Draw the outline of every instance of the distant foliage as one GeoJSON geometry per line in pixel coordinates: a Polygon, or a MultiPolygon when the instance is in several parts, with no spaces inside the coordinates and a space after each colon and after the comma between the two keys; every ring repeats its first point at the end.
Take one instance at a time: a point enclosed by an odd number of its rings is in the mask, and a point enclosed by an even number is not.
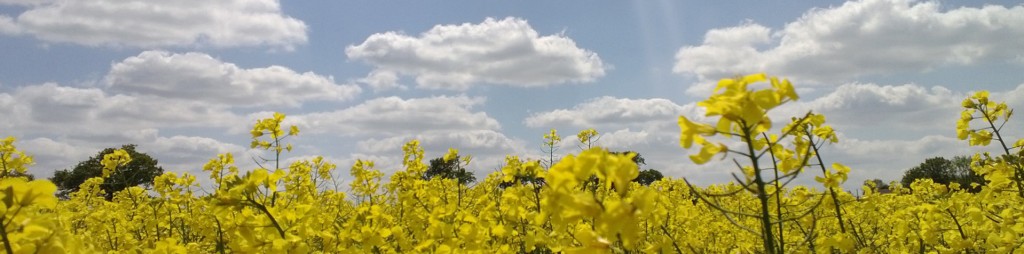
{"type": "Polygon", "coordinates": [[[956,156],[951,160],[940,157],[929,158],[919,165],[907,170],[901,180],[902,186],[910,186],[915,180],[922,179],[931,179],[933,182],[945,185],[952,183],[956,183],[961,187],[972,191],[976,191],[980,190],[980,186],[985,184],[985,180],[971,169],[971,158],[967,156],[956,156]]]}
{"type": "Polygon", "coordinates": [[[456,155],[449,157],[441,157],[430,160],[428,169],[424,172],[423,179],[428,180],[436,177],[440,178],[456,180],[459,184],[466,185],[475,181],[476,179],[472,172],[467,171],[463,164],[464,160],[460,160],[460,156],[456,155]]]}
{"type": "Polygon", "coordinates": [[[154,178],[164,173],[163,167],[158,166],[158,161],[146,154],[137,152],[135,144],[126,144],[119,149],[107,148],[101,151],[96,155],[84,161],[78,163],[74,168],[59,170],[49,180],[58,185],[58,197],[68,198],[70,194],[79,190],[81,185],[89,178],[104,176],[104,180],[100,187],[105,193],[105,197],[108,201],[113,198],[113,194],[132,186],[152,186],[154,178]],[[121,151],[132,159],[117,172],[104,172],[103,158],[107,156],[114,155],[116,151],[121,151]]]}
{"type": "Polygon", "coordinates": [[[633,180],[633,181],[645,186],[648,186],[655,182],[660,180],[664,178],[663,174],[659,171],[652,169],[647,169],[639,172],[639,174],[637,178],[633,180]]]}

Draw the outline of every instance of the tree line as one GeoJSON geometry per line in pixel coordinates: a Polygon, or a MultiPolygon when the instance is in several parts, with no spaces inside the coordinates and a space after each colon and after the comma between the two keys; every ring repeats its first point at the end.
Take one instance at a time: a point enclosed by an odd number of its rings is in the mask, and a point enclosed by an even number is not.
{"type": "MultiPolygon", "coordinates": [[[[971,169],[971,158],[967,156],[956,156],[951,159],[940,157],[929,158],[920,164],[905,171],[899,182],[902,186],[909,188],[916,179],[930,179],[934,182],[945,185],[956,183],[963,189],[973,192],[979,191],[986,181],[971,169]]],[[[155,177],[164,173],[164,169],[158,165],[158,161],[147,154],[136,151],[137,145],[127,144],[120,147],[128,152],[132,159],[123,169],[116,172],[105,180],[101,187],[104,191],[108,200],[112,198],[112,194],[132,186],[151,186],[155,177]]],[[[116,148],[106,148],[84,161],[80,162],[71,169],[58,170],[49,180],[58,186],[57,196],[64,199],[69,198],[69,194],[78,191],[80,185],[87,179],[101,175],[103,167],[100,163],[104,155],[112,153],[116,148]]],[[[476,182],[476,176],[462,164],[459,156],[446,160],[442,157],[431,159],[428,168],[423,174],[422,179],[440,178],[455,179],[459,184],[468,185],[476,182]]],[[[657,170],[649,168],[640,171],[639,176],[632,181],[644,185],[648,185],[663,178],[663,174],[657,170]]],[[[644,157],[635,151],[622,151],[615,154],[636,154],[632,161],[640,168],[647,165],[644,157]]],[[[880,179],[871,179],[875,188],[884,191],[890,187],[880,179]]],[[[537,179],[523,179],[519,182],[543,183],[544,178],[537,179]]],[[[23,177],[34,178],[29,173],[23,177]]]]}

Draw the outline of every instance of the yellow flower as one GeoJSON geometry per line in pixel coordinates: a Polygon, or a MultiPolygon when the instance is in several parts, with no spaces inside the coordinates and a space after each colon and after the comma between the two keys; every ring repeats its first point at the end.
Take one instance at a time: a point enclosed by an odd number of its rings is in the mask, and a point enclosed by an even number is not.
{"type": "Polygon", "coordinates": [[[35,163],[32,156],[27,155],[15,147],[14,143],[16,139],[12,136],[8,136],[1,141],[0,144],[0,164],[2,172],[5,175],[15,172],[20,173],[24,173],[27,171],[27,167],[35,163]]]}
{"type": "Polygon", "coordinates": [[[770,79],[772,85],[776,90],[777,94],[782,98],[787,98],[794,101],[799,99],[799,97],[795,91],[795,89],[788,79],[785,79],[780,82],[775,76],[770,79]]]}
{"type": "Polygon", "coordinates": [[[101,163],[103,166],[102,177],[106,178],[113,174],[117,167],[125,165],[131,162],[131,158],[129,154],[123,149],[116,149],[111,153],[105,154],[101,163]]]}
{"type": "Polygon", "coordinates": [[[587,145],[589,149],[589,147],[594,140],[599,134],[596,130],[592,128],[588,128],[579,132],[577,135],[577,137],[580,143],[587,145]]]}
{"type": "Polygon", "coordinates": [[[814,135],[824,140],[826,140],[830,142],[831,143],[837,143],[838,139],[836,134],[831,126],[820,126],[822,127],[815,128],[813,132],[814,135]]]}
{"type": "Polygon", "coordinates": [[[832,165],[834,170],[837,172],[836,176],[837,176],[839,183],[843,183],[848,179],[848,175],[850,171],[850,168],[844,165],[837,163],[833,163],[832,165]]]}
{"type": "Polygon", "coordinates": [[[458,157],[458,150],[453,148],[449,148],[448,152],[443,156],[443,160],[446,162],[448,162],[458,157]]]}
{"type": "Polygon", "coordinates": [[[978,104],[987,105],[989,101],[989,92],[986,90],[982,90],[973,94],[971,97],[972,98],[978,101],[978,104]]]}
{"type": "Polygon", "coordinates": [[[962,102],[962,107],[967,108],[972,108],[976,106],[976,105],[972,99],[973,98],[965,98],[962,102]]]}
{"type": "Polygon", "coordinates": [[[723,144],[716,144],[706,141],[702,140],[701,144],[702,147],[699,153],[695,155],[691,155],[690,157],[693,162],[697,164],[703,164],[709,161],[714,155],[727,152],[727,147],[723,144]]]}
{"type": "Polygon", "coordinates": [[[990,142],[992,138],[992,133],[986,130],[981,130],[979,131],[975,131],[970,133],[970,139],[969,144],[972,146],[987,146],[990,142]]]}
{"type": "Polygon", "coordinates": [[[816,181],[823,184],[826,188],[838,188],[840,183],[840,180],[838,176],[828,171],[826,171],[823,176],[817,176],[815,177],[815,181],[816,181]]]}
{"type": "Polygon", "coordinates": [[[680,116],[678,120],[678,124],[681,130],[680,143],[683,148],[690,148],[695,141],[699,143],[703,141],[703,138],[697,135],[710,135],[714,133],[714,128],[708,125],[704,124],[698,124],[690,121],[685,116],[680,116]]]}
{"type": "Polygon", "coordinates": [[[850,168],[844,165],[837,163],[833,163],[832,165],[833,167],[839,174],[846,175],[849,173],[850,169],[850,168]]]}
{"type": "Polygon", "coordinates": [[[561,138],[557,133],[556,129],[552,128],[549,133],[544,135],[544,142],[545,146],[553,146],[557,144],[561,141],[561,138]]]}

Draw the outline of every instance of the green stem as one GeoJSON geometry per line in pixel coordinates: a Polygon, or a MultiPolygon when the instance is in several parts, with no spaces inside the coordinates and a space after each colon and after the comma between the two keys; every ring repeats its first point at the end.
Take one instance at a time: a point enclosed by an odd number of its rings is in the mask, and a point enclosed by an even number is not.
{"type": "Polygon", "coordinates": [[[781,189],[778,165],[777,160],[772,149],[773,145],[770,141],[768,136],[764,133],[761,134],[765,139],[768,144],[768,149],[770,157],[771,155],[773,166],[773,170],[775,179],[774,183],[775,187],[777,211],[778,228],[778,232],[780,241],[780,245],[779,247],[780,253],[785,253],[785,243],[784,236],[783,219],[781,197],[781,189]]]}
{"type": "Polygon", "coordinates": [[[5,249],[7,253],[12,254],[14,253],[13,249],[12,249],[6,229],[7,224],[0,224],[0,236],[2,236],[2,240],[4,244],[5,249]]]}
{"type": "Polygon", "coordinates": [[[947,208],[946,210],[947,212],[953,220],[957,227],[959,233],[962,239],[967,239],[966,235],[964,232],[961,224],[951,210],[947,208]]]}
{"type": "MultiPolygon", "coordinates": [[[[7,153],[0,153],[0,163],[2,163],[2,171],[0,171],[0,178],[5,178],[9,175],[8,171],[9,171],[6,163],[7,159],[7,157],[11,155],[7,153]]],[[[14,253],[9,250],[8,253],[14,253]]]]}
{"type": "MultiPolygon", "coordinates": [[[[846,233],[845,224],[843,223],[843,219],[840,205],[835,189],[831,187],[828,187],[833,203],[837,219],[842,233],[846,233]]],[[[810,130],[805,130],[808,136],[808,140],[810,143],[810,147],[813,148],[815,156],[818,161],[818,164],[824,174],[827,172],[817,146],[813,140],[810,130]]]]}
{"type": "Polygon", "coordinates": [[[674,248],[678,254],[682,254],[681,248],[679,247],[674,238],[664,225],[663,224],[660,228],[667,237],[668,235],[671,240],[672,238],[672,244],[674,248]]]}
{"type": "Polygon", "coordinates": [[[251,199],[248,200],[253,204],[254,208],[255,207],[262,212],[268,216],[268,217],[271,221],[273,225],[277,230],[282,238],[285,238],[285,232],[274,217],[266,207],[262,204],[258,203],[251,199]]]}
{"type": "Polygon", "coordinates": [[[777,251],[775,247],[774,238],[771,228],[772,227],[767,194],[765,188],[765,183],[762,178],[757,158],[753,157],[755,153],[753,145],[753,133],[751,133],[752,127],[744,126],[743,131],[743,139],[747,145],[749,158],[751,159],[758,191],[757,196],[760,202],[761,217],[763,244],[766,252],[773,253],[777,251]]]}

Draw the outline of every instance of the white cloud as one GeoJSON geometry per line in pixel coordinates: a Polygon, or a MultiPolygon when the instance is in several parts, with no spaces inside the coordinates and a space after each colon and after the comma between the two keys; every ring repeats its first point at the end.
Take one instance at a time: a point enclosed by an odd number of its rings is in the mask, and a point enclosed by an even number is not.
{"type": "MultiPolygon", "coordinates": [[[[672,71],[679,73],[696,75],[704,83],[708,80],[761,71],[765,68],[761,59],[765,56],[755,47],[770,41],[769,33],[770,29],[757,24],[748,23],[740,26],[721,29],[712,29],[706,33],[704,45],[683,47],[676,55],[676,63],[672,71]]],[[[710,84],[696,88],[691,88],[686,91],[692,94],[710,94],[711,90],[710,84]]]]}
{"type": "Polygon", "coordinates": [[[20,33],[20,29],[12,18],[8,16],[0,15],[0,34],[16,34],[20,33]]]}
{"type": "Polygon", "coordinates": [[[960,101],[967,95],[951,91],[945,87],[937,86],[929,88],[913,84],[895,85],[886,85],[849,83],[841,85],[831,92],[809,101],[791,103],[778,108],[771,115],[778,124],[789,121],[790,117],[800,116],[809,111],[825,115],[829,124],[842,131],[856,133],[858,137],[889,138],[905,135],[911,135],[915,138],[927,135],[942,135],[954,133],[954,124],[961,110],[960,101]]]}
{"type": "Polygon", "coordinates": [[[1000,92],[992,94],[992,98],[999,101],[1003,101],[1007,103],[1009,107],[1020,110],[1024,110],[1024,83],[1018,85],[1015,89],[1005,92],[1000,92]]]}
{"type": "Polygon", "coordinates": [[[644,99],[633,99],[604,96],[605,97],[594,98],[577,105],[570,109],[559,109],[533,114],[524,120],[524,124],[533,128],[563,125],[584,128],[618,128],[624,126],[644,126],[659,122],[674,122],[678,116],[687,112],[695,112],[693,104],[681,106],[669,100],[660,98],[644,99]]]}
{"type": "Polygon", "coordinates": [[[93,156],[96,151],[85,146],[77,146],[47,138],[35,138],[27,140],[18,140],[15,144],[20,150],[33,157],[35,164],[29,167],[28,173],[32,174],[38,178],[44,178],[52,176],[53,172],[60,169],[70,169],[79,162],[93,156]]]}
{"type": "Polygon", "coordinates": [[[163,51],[145,51],[136,56],[130,57],[118,63],[113,64],[105,79],[110,91],[136,95],[148,95],[185,100],[193,100],[211,104],[225,104],[235,106],[253,106],[282,105],[296,107],[309,100],[341,101],[355,97],[362,90],[356,85],[339,85],[334,82],[333,77],[325,77],[311,72],[299,73],[283,66],[272,66],[263,68],[243,69],[232,63],[227,63],[206,54],[193,52],[181,54],[176,54],[163,51]]]}
{"type": "Polygon", "coordinates": [[[47,4],[52,3],[58,1],[56,0],[0,0],[0,5],[10,5],[29,6],[33,6],[47,4]]]}
{"type": "Polygon", "coordinates": [[[380,92],[395,89],[403,90],[407,90],[408,88],[398,83],[399,79],[398,74],[392,71],[385,70],[379,69],[370,72],[366,77],[359,80],[359,82],[365,84],[369,86],[376,92],[380,92]]]}
{"type": "Polygon", "coordinates": [[[407,99],[395,97],[386,97],[373,99],[352,107],[336,111],[305,114],[290,116],[284,120],[298,126],[305,131],[309,131],[313,133],[333,133],[344,136],[365,135],[382,135],[389,136],[418,133],[431,130],[441,130],[455,132],[473,130],[496,130],[501,129],[499,123],[484,112],[474,112],[471,108],[484,102],[484,98],[480,97],[454,96],[438,96],[434,97],[407,99]]]}
{"type": "Polygon", "coordinates": [[[599,141],[603,146],[611,148],[619,148],[628,149],[635,146],[650,144],[652,140],[648,139],[652,134],[645,130],[637,131],[633,131],[629,128],[626,128],[607,133],[602,134],[599,141]]]}
{"type": "Polygon", "coordinates": [[[251,164],[247,154],[248,148],[206,137],[176,135],[169,137],[157,137],[139,144],[139,151],[147,153],[157,159],[162,167],[167,171],[180,172],[187,172],[194,175],[203,176],[202,167],[209,159],[214,158],[219,154],[224,153],[231,153],[236,157],[236,161],[242,169],[249,169],[252,167],[242,167],[240,166],[251,164]]]}
{"type": "Polygon", "coordinates": [[[605,67],[597,54],[578,47],[573,40],[561,34],[541,36],[523,19],[507,18],[500,20],[488,18],[480,24],[438,25],[416,37],[396,32],[377,33],[372,35],[359,45],[351,45],[346,48],[346,55],[351,59],[360,60],[372,65],[379,71],[387,71],[403,75],[415,76],[419,88],[464,90],[476,83],[504,84],[512,86],[533,87],[572,82],[591,82],[605,75],[605,67]]]}
{"type": "Polygon", "coordinates": [[[146,96],[111,95],[97,88],[82,88],[62,86],[52,83],[17,88],[13,93],[0,93],[0,105],[7,105],[0,110],[8,118],[1,126],[17,132],[21,135],[32,133],[45,134],[60,133],[64,135],[119,133],[124,131],[151,128],[197,127],[229,127],[237,123],[240,118],[223,107],[196,102],[166,99],[158,97],[146,96]]]}
{"type": "Polygon", "coordinates": [[[770,35],[771,29],[763,26],[745,21],[748,22],[740,26],[721,29],[714,29],[710,30],[706,33],[704,42],[705,44],[737,47],[742,47],[762,45],[771,42],[770,35]]]}
{"type": "Polygon", "coordinates": [[[15,22],[21,31],[48,42],[64,42],[92,46],[167,47],[184,47],[203,46],[224,47],[247,46],[269,46],[290,49],[307,41],[306,26],[302,21],[283,15],[278,0],[177,1],[107,0],[81,1],[64,0],[56,1],[17,1],[5,0],[5,4],[32,5],[29,9],[19,15],[15,22]]]}
{"type": "MultiPolygon", "coordinates": [[[[837,7],[813,9],[780,30],[773,31],[758,24],[748,23],[735,27],[709,30],[702,45],[682,47],[676,55],[675,72],[697,76],[700,80],[707,81],[735,75],[757,72],[768,72],[806,82],[819,83],[842,81],[868,75],[926,71],[944,66],[967,65],[983,62],[1005,63],[1024,57],[1024,49],[1020,46],[1024,31],[1024,6],[1007,7],[990,5],[979,8],[964,7],[945,11],[937,2],[918,2],[910,0],[864,0],[847,2],[837,7]]],[[[691,94],[706,94],[710,89],[709,84],[689,88],[691,94]]]]}

